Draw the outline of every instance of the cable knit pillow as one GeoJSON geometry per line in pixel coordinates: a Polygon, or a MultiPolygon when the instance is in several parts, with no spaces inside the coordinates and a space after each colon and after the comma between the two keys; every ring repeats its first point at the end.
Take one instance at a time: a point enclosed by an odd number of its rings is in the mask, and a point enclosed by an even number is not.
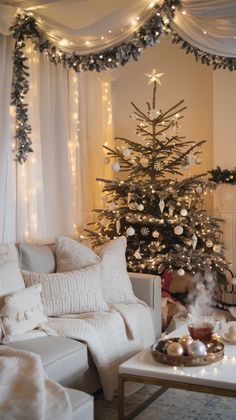
{"type": "Polygon", "coordinates": [[[104,301],[101,289],[101,269],[99,263],[82,269],[63,273],[51,273],[53,274],[35,273],[22,271],[23,276],[26,286],[30,286],[34,284],[41,283],[42,285],[42,301],[45,312],[48,316],[57,316],[72,313],[81,313],[99,311],[109,311],[109,307],[104,301]]]}
{"type": "Polygon", "coordinates": [[[5,302],[1,310],[0,314],[5,335],[12,335],[21,334],[26,332],[35,328],[41,324],[47,321],[47,317],[43,314],[43,308],[41,300],[41,285],[37,285],[17,291],[5,297],[5,302]]]}
{"type": "Polygon", "coordinates": [[[98,256],[93,250],[78,242],[66,237],[60,237],[56,242],[57,271],[63,270],[63,266],[72,267],[71,269],[80,269],[82,263],[82,266],[94,264],[96,261],[100,261],[102,274],[102,289],[104,300],[108,303],[130,303],[138,301],[133,292],[131,282],[127,272],[125,255],[127,242],[126,237],[120,237],[106,243],[97,249],[98,256]],[[61,249],[67,249],[68,253],[64,252],[62,257],[61,249]],[[69,252],[70,246],[73,251],[72,253],[69,252]]]}

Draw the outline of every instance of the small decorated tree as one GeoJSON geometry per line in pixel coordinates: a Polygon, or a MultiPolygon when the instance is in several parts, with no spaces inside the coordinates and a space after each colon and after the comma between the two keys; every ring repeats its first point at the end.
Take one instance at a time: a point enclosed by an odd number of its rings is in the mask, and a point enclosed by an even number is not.
{"type": "Polygon", "coordinates": [[[186,108],[181,101],[166,111],[157,108],[157,84],[161,85],[160,80],[161,75],[154,70],[148,76],[149,84],[153,83],[152,101],[147,103],[146,113],[131,102],[134,110],[131,116],[137,123],[136,133],[138,137],[138,141],[120,137],[116,138],[118,146],[113,150],[103,145],[107,153],[104,163],[112,165],[112,171],[124,173],[125,177],[121,177],[110,180],[98,179],[104,183],[104,208],[94,210],[97,215],[97,220],[94,225],[94,230],[86,229],[87,236],[95,246],[121,235],[127,236],[127,259],[128,269],[134,272],[155,273],[162,274],[164,270],[177,271],[179,275],[184,275],[186,271],[194,274],[198,272],[202,274],[202,279],[209,281],[213,279],[215,273],[222,274],[227,267],[227,262],[224,257],[218,220],[208,215],[204,207],[204,192],[215,185],[202,175],[183,177],[183,172],[194,164],[201,165],[200,148],[205,141],[199,141],[195,143],[186,140],[179,132],[179,120],[184,117],[181,114],[186,108]]]}

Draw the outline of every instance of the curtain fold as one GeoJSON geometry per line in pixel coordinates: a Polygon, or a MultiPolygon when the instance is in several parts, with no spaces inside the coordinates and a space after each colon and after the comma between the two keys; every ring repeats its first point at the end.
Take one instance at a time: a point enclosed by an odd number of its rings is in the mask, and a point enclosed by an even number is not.
{"type": "Polygon", "coordinates": [[[15,212],[15,167],[16,165],[12,158],[13,158],[12,150],[14,146],[13,142],[14,130],[14,117],[12,117],[10,112],[11,90],[13,67],[12,59],[13,41],[10,37],[0,35],[0,90],[1,94],[0,105],[0,242],[15,241],[16,237],[15,212]]]}
{"type": "Polygon", "coordinates": [[[236,57],[236,51],[235,47],[236,37],[236,4],[235,0],[182,0],[183,10],[176,13],[173,26],[175,31],[185,40],[194,46],[204,51],[214,55],[220,55],[230,57],[236,57]]]}
{"type": "Polygon", "coordinates": [[[31,44],[27,43],[26,53],[29,58],[30,90],[27,99],[29,107],[29,117],[32,127],[33,152],[22,166],[17,165],[17,239],[21,241],[53,241],[56,235],[64,234],[71,236],[75,236],[82,231],[88,220],[92,220],[91,211],[96,205],[100,199],[100,193],[99,186],[96,182],[96,176],[104,176],[104,156],[101,145],[105,142],[112,142],[111,99],[110,101],[111,82],[102,81],[96,73],[77,74],[72,71],[67,71],[61,66],[56,66],[50,63],[40,54],[34,52],[31,44]]]}

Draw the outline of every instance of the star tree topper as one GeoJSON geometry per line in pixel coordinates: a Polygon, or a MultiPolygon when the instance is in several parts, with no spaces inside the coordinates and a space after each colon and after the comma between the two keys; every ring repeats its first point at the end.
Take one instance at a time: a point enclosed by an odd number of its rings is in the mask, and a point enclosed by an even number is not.
{"type": "Polygon", "coordinates": [[[145,74],[149,79],[148,85],[149,84],[156,82],[160,85],[161,85],[160,78],[160,77],[164,75],[164,73],[157,73],[156,69],[153,69],[151,74],[145,74]]]}

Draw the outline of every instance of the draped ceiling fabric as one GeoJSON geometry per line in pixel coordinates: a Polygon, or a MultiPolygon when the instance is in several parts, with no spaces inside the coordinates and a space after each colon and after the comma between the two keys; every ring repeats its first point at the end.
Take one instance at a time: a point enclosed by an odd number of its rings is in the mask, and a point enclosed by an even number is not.
{"type": "Polygon", "coordinates": [[[236,0],[182,0],[182,11],[176,13],[176,15],[173,26],[175,31],[186,41],[190,44],[204,51],[214,55],[220,55],[230,57],[236,57],[236,0]]]}

